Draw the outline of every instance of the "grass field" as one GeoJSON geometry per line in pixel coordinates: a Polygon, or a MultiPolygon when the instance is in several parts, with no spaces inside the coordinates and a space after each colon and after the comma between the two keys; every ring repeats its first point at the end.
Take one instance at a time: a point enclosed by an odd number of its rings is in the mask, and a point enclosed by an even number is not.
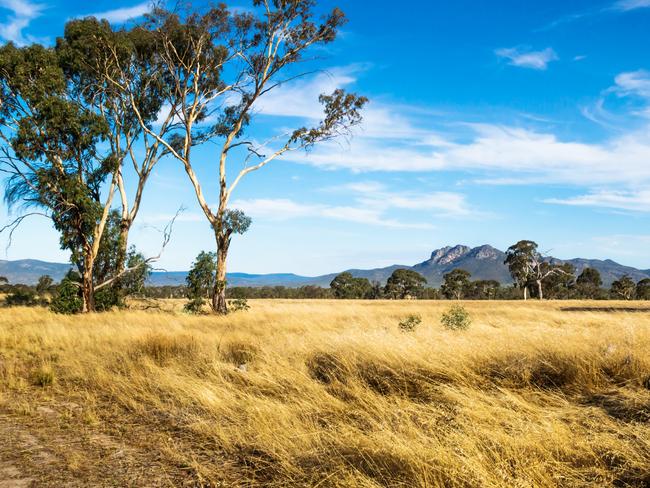
{"type": "Polygon", "coordinates": [[[650,486],[650,312],[643,303],[603,302],[466,302],[474,323],[467,331],[449,331],[440,326],[440,317],[451,302],[253,301],[251,310],[222,318],[184,316],[177,304],[166,302],[167,311],[126,311],[82,317],[57,316],[40,309],[0,309],[0,440],[0,486],[170,486],[509,487],[650,486]],[[397,323],[409,313],[420,313],[424,321],[413,333],[400,332],[397,323]]]}

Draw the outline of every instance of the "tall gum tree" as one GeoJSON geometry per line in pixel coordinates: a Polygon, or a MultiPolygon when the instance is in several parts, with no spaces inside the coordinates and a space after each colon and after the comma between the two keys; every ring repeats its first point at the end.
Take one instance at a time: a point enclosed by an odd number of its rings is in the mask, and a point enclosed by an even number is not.
{"type": "Polygon", "coordinates": [[[107,21],[91,18],[72,20],[66,24],[64,36],[57,40],[56,49],[67,77],[73,81],[72,85],[80,99],[106,121],[108,132],[107,139],[114,153],[121,155],[120,164],[117,169],[116,180],[121,209],[120,235],[116,268],[122,273],[130,271],[125,265],[129,233],[140,209],[146,185],[156,165],[169,152],[160,141],[177,129],[172,115],[176,110],[176,106],[169,106],[166,117],[159,118],[163,104],[172,99],[164,90],[165,86],[161,77],[154,47],[155,38],[149,30],[139,28],[114,30],[107,21]],[[134,189],[130,195],[125,180],[125,173],[129,169],[134,189]]]}
{"type": "MultiPolygon", "coordinates": [[[[169,114],[178,125],[171,137],[161,138],[140,118],[143,130],[156,139],[181,163],[192,185],[198,202],[213,231],[217,256],[217,274],[211,302],[214,311],[221,314],[227,313],[225,289],[227,257],[232,234],[245,232],[251,222],[245,215],[228,207],[233,192],[245,176],[260,169],[287,152],[309,148],[318,143],[349,134],[350,128],[361,122],[361,110],[366,102],[365,98],[338,89],[331,94],[322,94],[319,99],[324,111],[322,121],[313,127],[298,127],[260,143],[247,136],[246,130],[253,121],[256,104],[275,89],[292,80],[310,74],[299,69],[300,64],[311,49],[333,42],[345,19],[344,14],[337,9],[318,21],[315,17],[316,2],[312,0],[254,0],[252,12],[232,14],[224,4],[204,11],[172,12],[157,7],[141,27],[156,36],[155,49],[165,93],[169,96],[166,106],[171,107],[169,114]],[[193,157],[192,148],[207,141],[216,142],[219,149],[210,156],[216,167],[216,176],[201,182],[195,170],[197,163],[193,157]],[[219,194],[215,208],[209,204],[204,192],[204,185],[219,194]],[[228,171],[234,165],[239,166],[230,179],[228,171]]],[[[125,90],[134,96],[132,90],[125,84],[125,90]]]]}
{"type": "MultiPolygon", "coordinates": [[[[93,270],[117,185],[119,157],[111,147],[106,147],[109,130],[105,120],[84,105],[70,87],[54,50],[37,45],[18,49],[11,43],[0,48],[0,169],[5,175],[5,200],[10,207],[21,205],[41,209],[41,213],[49,217],[60,234],[61,248],[71,251],[71,259],[80,271],[84,312],[94,311],[94,289],[93,270]]],[[[13,221],[18,223],[31,214],[26,214],[13,221]]]]}

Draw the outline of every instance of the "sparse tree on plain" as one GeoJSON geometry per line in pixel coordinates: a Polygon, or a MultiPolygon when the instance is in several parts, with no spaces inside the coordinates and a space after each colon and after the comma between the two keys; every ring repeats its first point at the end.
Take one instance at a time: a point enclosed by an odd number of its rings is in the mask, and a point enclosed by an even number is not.
{"type": "Polygon", "coordinates": [[[367,278],[355,278],[350,272],[343,272],[335,277],[330,284],[330,287],[335,297],[339,299],[360,299],[368,297],[372,293],[373,287],[367,278]]]}
{"type": "Polygon", "coordinates": [[[421,274],[409,269],[396,269],[388,279],[384,291],[385,295],[394,299],[401,299],[418,297],[422,292],[427,281],[421,274]]]}
{"type": "Polygon", "coordinates": [[[443,281],[441,288],[442,293],[449,299],[453,299],[458,300],[462,299],[465,293],[469,289],[471,275],[468,271],[461,269],[455,269],[443,276],[443,281]]]}
{"type": "Polygon", "coordinates": [[[592,299],[597,297],[600,293],[600,288],[603,284],[600,273],[597,269],[588,267],[583,269],[583,270],[576,280],[576,284],[579,294],[583,297],[592,299]]]}
{"type": "Polygon", "coordinates": [[[538,251],[538,245],[534,241],[522,240],[507,249],[504,264],[508,265],[511,275],[519,288],[523,288],[523,297],[526,301],[528,293],[528,286],[532,284],[536,284],[537,295],[540,300],[544,299],[543,288],[543,283],[552,275],[556,274],[567,275],[568,273],[560,266],[551,264],[545,261],[543,257],[538,251]]]}
{"type": "Polygon", "coordinates": [[[636,286],[636,298],[639,300],[650,300],[650,278],[646,278],[639,281],[636,286]]]}
{"type": "Polygon", "coordinates": [[[612,283],[611,287],[611,291],[612,295],[618,298],[625,300],[630,300],[635,297],[636,289],[636,283],[627,275],[625,275],[620,278],[612,283]]]}
{"type": "Polygon", "coordinates": [[[310,148],[314,145],[349,133],[349,129],[361,122],[361,110],[367,99],[339,90],[319,97],[325,111],[321,122],[311,127],[299,127],[261,142],[246,136],[245,130],[253,121],[256,107],[269,93],[286,83],[309,73],[296,68],[310,50],[331,43],[345,20],[343,13],[336,8],[320,22],[315,19],[315,0],[254,0],[252,12],[233,14],[223,5],[211,8],[204,12],[173,12],[157,8],[142,27],[153,34],[161,86],[176,125],[174,135],[166,139],[156,135],[145,121],[140,120],[143,130],[160,142],[172,156],[181,162],[194,189],[197,200],[214,233],[217,256],[217,274],[211,301],[213,311],[222,314],[227,312],[226,293],[226,263],[230,236],[238,230],[230,226],[229,203],[235,189],[245,176],[260,169],[287,152],[310,148]],[[208,141],[219,142],[219,147],[212,155],[218,169],[217,177],[200,182],[191,148],[208,141]],[[211,205],[204,192],[205,184],[218,191],[215,207],[211,205]],[[227,180],[231,161],[240,165],[232,180],[227,180]]]}

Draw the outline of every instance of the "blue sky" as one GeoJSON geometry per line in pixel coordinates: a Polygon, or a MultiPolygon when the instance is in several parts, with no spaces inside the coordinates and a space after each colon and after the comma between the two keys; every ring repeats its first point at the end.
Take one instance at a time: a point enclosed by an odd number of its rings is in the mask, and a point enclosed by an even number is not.
{"type": "MultiPolygon", "coordinates": [[[[582,257],[609,258],[637,267],[650,268],[650,31],[650,0],[594,1],[411,1],[406,8],[396,8],[394,2],[320,1],[319,5],[324,11],[337,5],[350,17],[338,42],[317,54],[316,75],[282,88],[256,107],[255,135],[273,134],[278,128],[297,126],[319,118],[318,94],[341,86],[370,97],[363,125],[350,140],[318,147],[309,154],[294,153],[247,177],[237,190],[233,204],[253,216],[254,224],[246,235],[234,238],[229,270],[255,273],[286,272],[313,275],[350,268],[422,262],[434,248],[457,243],[476,245],[488,243],[502,249],[522,238],[538,241],[540,249],[561,258],[582,257]]],[[[211,232],[195,202],[192,188],[175,160],[164,160],[147,188],[144,203],[131,240],[146,253],[157,254],[161,228],[182,204],[185,208],[159,266],[168,269],[186,269],[199,251],[214,246],[211,232]]],[[[0,0],[0,38],[23,44],[33,42],[52,43],[68,18],[98,13],[116,23],[141,15],[148,5],[134,1],[0,0]]],[[[25,223],[2,259],[35,258],[62,261],[68,258],[58,247],[57,236],[45,219],[25,223]]],[[[196,153],[199,169],[209,195],[214,198],[214,158],[208,146],[196,153]]],[[[7,208],[0,207],[0,222],[8,221],[7,208]]],[[[244,0],[232,5],[246,7],[244,0]]]]}

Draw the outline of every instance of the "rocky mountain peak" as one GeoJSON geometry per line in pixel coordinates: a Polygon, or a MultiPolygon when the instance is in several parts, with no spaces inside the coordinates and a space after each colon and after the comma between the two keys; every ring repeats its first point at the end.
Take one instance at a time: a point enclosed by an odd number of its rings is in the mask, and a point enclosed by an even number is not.
{"type": "Polygon", "coordinates": [[[434,264],[438,264],[445,265],[453,262],[468,254],[472,249],[468,247],[463,245],[457,245],[452,247],[448,246],[434,251],[431,256],[430,262],[434,264]]]}
{"type": "Polygon", "coordinates": [[[479,260],[495,260],[499,258],[502,252],[489,245],[483,245],[472,249],[472,253],[473,257],[479,260]]]}

